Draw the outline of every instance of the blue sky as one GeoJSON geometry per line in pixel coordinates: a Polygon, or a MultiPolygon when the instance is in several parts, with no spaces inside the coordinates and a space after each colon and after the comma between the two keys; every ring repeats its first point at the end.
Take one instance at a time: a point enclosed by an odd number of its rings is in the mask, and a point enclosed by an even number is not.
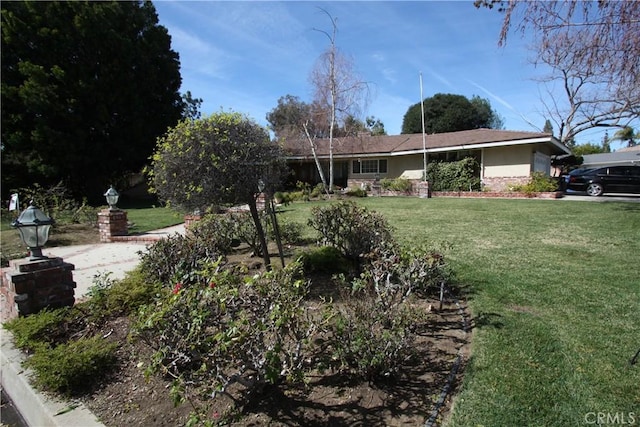
{"type": "MultiPolygon", "coordinates": [[[[266,114],[275,107],[280,96],[292,94],[309,103],[312,99],[312,87],[309,76],[318,58],[329,45],[328,36],[316,30],[332,31],[331,21],[320,7],[337,19],[338,31],[335,44],[343,54],[351,58],[361,79],[371,85],[371,99],[365,114],[375,116],[383,122],[388,134],[400,134],[404,114],[411,105],[420,102],[420,73],[422,73],[423,97],[430,97],[437,93],[461,94],[469,98],[475,95],[488,99],[493,107],[504,119],[506,130],[540,131],[545,122],[540,88],[534,78],[547,72],[530,64],[526,41],[512,33],[505,48],[497,45],[502,17],[496,10],[476,9],[472,0],[398,2],[394,1],[276,2],[250,1],[225,2],[215,1],[178,1],[154,1],[160,24],[167,28],[172,38],[172,47],[180,56],[183,93],[190,90],[194,97],[203,98],[202,111],[206,115],[222,109],[242,112],[266,126],[266,114]]],[[[578,143],[601,143],[602,131],[589,131],[577,136],[578,143]]]]}

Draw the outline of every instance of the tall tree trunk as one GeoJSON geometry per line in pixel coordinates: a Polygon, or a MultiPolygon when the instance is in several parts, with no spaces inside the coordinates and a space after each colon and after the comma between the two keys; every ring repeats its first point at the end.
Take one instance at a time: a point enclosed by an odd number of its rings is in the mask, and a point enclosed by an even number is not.
{"type": "Polygon", "coordinates": [[[329,133],[329,192],[333,193],[334,181],[334,172],[333,149],[333,136],[336,119],[337,88],[335,65],[335,33],[336,29],[334,24],[334,33],[332,40],[330,64],[330,85],[331,107],[331,113],[329,133]]]}
{"type": "Polygon", "coordinates": [[[329,187],[327,186],[327,182],[319,160],[316,153],[315,144],[308,131],[307,122],[303,126],[305,133],[310,144],[313,157],[319,174],[326,193],[329,194],[329,187]]]}

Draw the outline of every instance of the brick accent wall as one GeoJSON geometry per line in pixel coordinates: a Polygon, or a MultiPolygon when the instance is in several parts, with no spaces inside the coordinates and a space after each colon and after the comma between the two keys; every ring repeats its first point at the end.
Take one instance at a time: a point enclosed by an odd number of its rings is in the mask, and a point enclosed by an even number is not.
{"type": "Polygon", "coordinates": [[[514,177],[503,177],[483,178],[483,184],[486,190],[493,192],[507,192],[510,185],[522,185],[526,184],[530,181],[531,177],[529,176],[516,176],[514,177]]]}

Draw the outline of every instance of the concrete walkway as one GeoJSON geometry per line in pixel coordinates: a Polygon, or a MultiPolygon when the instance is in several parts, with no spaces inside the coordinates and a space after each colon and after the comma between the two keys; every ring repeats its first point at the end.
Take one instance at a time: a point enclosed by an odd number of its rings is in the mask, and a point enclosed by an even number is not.
{"type": "MultiPolygon", "coordinates": [[[[32,388],[29,380],[31,373],[21,366],[26,357],[22,352],[14,347],[10,333],[0,328],[1,339],[0,354],[0,382],[3,390],[30,427],[47,427],[51,426],[70,427],[100,427],[104,425],[80,402],[67,402],[39,392],[32,388]]],[[[137,266],[140,260],[139,252],[145,252],[151,240],[157,240],[176,233],[184,234],[184,224],[176,226],[154,231],[137,236],[129,236],[126,242],[105,243],[51,248],[43,248],[43,254],[49,257],[61,257],[64,261],[74,265],[73,278],[76,283],[75,295],[76,301],[83,299],[94,282],[94,276],[109,273],[111,278],[120,279],[137,266]]],[[[2,299],[2,312],[6,314],[4,297],[2,299]]]]}
{"type": "Polygon", "coordinates": [[[184,223],[176,226],[166,228],[135,236],[128,236],[127,242],[100,243],[97,244],[43,248],[43,255],[50,257],[60,257],[66,262],[74,265],[73,278],[76,283],[75,296],[76,300],[82,300],[86,295],[89,289],[94,283],[94,276],[101,274],[110,273],[111,279],[122,279],[127,272],[133,270],[140,261],[139,252],[145,252],[148,245],[152,244],[151,239],[159,239],[176,233],[184,234],[185,230],[184,223]]]}

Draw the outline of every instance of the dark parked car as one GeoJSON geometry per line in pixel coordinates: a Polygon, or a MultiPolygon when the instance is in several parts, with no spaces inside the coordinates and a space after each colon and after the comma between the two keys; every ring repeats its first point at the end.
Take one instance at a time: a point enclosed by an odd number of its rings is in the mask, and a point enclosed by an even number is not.
{"type": "Polygon", "coordinates": [[[565,176],[565,190],[584,192],[591,196],[599,196],[605,193],[640,193],[640,166],[611,166],[594,169],[577,169],[565,176]]]}

